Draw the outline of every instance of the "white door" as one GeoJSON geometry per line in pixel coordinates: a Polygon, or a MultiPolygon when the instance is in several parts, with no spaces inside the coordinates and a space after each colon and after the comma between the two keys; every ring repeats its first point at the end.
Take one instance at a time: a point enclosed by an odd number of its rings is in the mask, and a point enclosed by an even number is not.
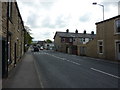
{"type": "Polygon", "coordinates": [[[120,43],[117,43],[117,57],[119,61],[120,59],[120,43]]]}

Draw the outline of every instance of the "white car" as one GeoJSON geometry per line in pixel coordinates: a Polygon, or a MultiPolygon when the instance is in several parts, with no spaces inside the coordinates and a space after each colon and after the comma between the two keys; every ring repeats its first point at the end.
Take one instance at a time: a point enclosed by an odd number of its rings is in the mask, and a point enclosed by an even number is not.
{"type": "Polygon", "coordinates": [[[43,47],[40,47],[40,50],[43,50],[43,47]]]}

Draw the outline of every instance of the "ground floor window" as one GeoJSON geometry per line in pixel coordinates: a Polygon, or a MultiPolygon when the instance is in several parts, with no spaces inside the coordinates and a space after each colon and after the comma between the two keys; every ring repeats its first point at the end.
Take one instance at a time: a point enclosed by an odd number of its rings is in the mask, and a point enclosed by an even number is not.
{"type": "Polygon", "coordinates": [[[98,40],[98,52],[99,54],[103,54],[104,50],[103,44],[103,40],[98,40]]]}
{"type": "Polygon", "coordinates": [[[115,42],[117,43],[115,44],[116,46],[116,59],[119,60],[120,60],[120,41],[119,40],[115,42]]]}

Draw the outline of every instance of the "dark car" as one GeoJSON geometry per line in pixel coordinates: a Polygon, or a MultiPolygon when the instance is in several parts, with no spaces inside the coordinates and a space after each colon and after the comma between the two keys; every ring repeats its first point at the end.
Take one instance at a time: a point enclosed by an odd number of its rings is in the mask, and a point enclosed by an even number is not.
{"type": "Polygon", "coordinates": [[[39,48],[38,47],[34,47],[34,52],[39,52],[39,48]]]}

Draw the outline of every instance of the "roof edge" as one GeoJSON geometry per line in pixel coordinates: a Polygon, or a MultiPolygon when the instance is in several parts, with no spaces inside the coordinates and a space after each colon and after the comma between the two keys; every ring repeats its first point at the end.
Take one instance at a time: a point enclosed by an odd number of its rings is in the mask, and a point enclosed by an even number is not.
{"type": "Polygon", "coordinates": [[[96,25],[102,23],[113,19],[118,18],[120,17],[120,15],[113,17],[100,22],[97,22],[95,23],[96,25]]]}

